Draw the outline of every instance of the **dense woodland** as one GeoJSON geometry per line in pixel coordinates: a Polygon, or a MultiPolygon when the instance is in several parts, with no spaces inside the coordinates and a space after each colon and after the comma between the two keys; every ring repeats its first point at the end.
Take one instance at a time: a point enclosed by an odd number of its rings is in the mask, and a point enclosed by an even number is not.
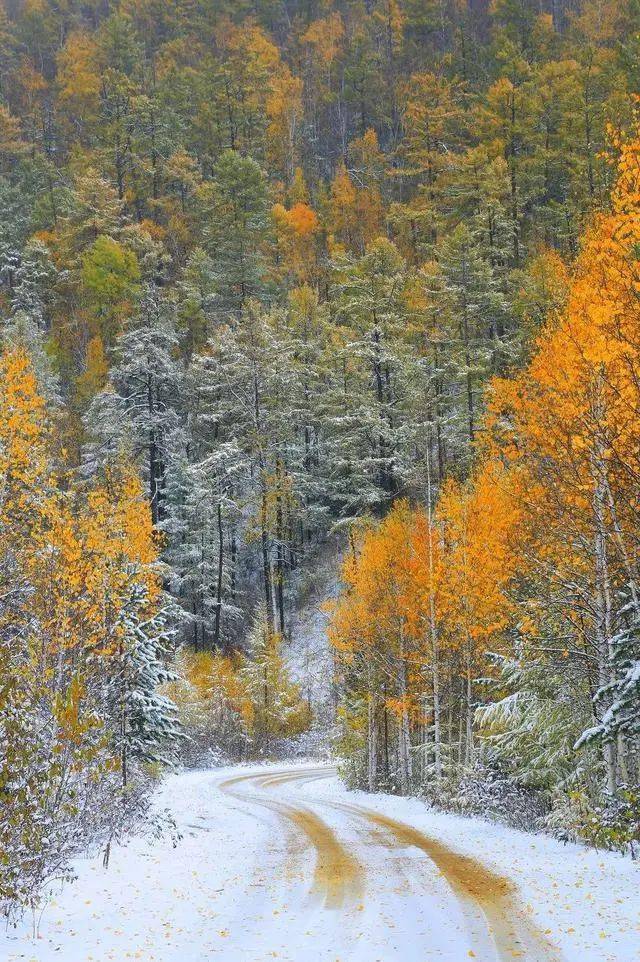
{"type": "Polygon", "coordinates": [[[7,915],[34,904],[47,880],[65,876],[73,852],[91,843],[105,847],[145,816],[149,784],[172,755],[216,746],[229,758],[271,753],[313,725],[314,710],[285,664],[301,587],[329,553],[342,586],[328,613],[336,666],[334,746],[348,781],[366,788],[419,793],[465,810],[513,814],[524,824],[631,850],[640,836],[640,603],[639,598],[640,132],[633,114],[640,85],[640,4],[635,0],[3,0],[0,10],[0,904],[7,915]]]}

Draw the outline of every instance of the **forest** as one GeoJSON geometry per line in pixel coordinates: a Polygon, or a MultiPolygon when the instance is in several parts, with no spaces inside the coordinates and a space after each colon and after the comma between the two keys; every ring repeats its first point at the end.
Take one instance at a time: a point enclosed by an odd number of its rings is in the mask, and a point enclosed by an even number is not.
{"type": "Polygon", "coordinates": [[[435,805],[636,855],[640,844],[640,1],[626,0],[5,0],[0,5],[0,913],[14,920],[90,845],[105,853],[130,831],[165,832],[148,806],[153,787],[178,758],[194,765],[331,750],[349,787],[423,797],[435,805]],[[318,699],[289,663],[301,637],[300,609],[310,602],[325,620],[332,670],[318,699]]]}

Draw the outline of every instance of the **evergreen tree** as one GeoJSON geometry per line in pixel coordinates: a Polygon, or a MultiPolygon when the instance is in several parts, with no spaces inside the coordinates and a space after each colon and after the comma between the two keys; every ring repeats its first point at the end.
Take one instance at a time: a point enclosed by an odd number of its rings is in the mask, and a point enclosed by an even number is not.
{"type": "Polygon", "coordinates": [[[277,741],[297,734],[308,726],[308,707],[302,698],[299,688],[289,677],[280,649],[282,641],[281,636],[271,630],[263,609],[256,614],[253,627],[248,639],[247,652],[242,669],[243,676],[252,708],[252,719],[251,734],[255,750],[260,754],[267,754],[275,748],[277,741]]]}
{"type": "Polygon", "coordinates": [[[406,276],[404,261],[392,243],[381,239],[372,244],[361,259],[349,257],[335,262],[332,307],[340,336],[339,348],[335,351],[327,415],[328,433],[327,484],[338,513],[349,517],[363,510],[378,511],[402,490],[406,477],[407,466],[403,459],[408,428],[407,420],[406,395],[411,364],[409,347],[402,336],[407,317],[403,297],[406,276]]]}
{"type": "Polygon", "coordinates": [[[113,185],[94,168],[89,168],[75,179],[71,208],[64,218],[62,224],[62,238],[73,264],[81,252],[101,236],[117,239],[123,224],[124,209],[122,201],[113,185]]]}
{"type": "Polygon", "coordinates": [[[96,400],[89,422],[94,421],[102,437],[124,437],[134,457],[142,456],[142,465],[147,484],[154,525],[160,521],[164,512],[165,471],[168,440],[180,421],[179,414],[183,374],[178,356],[179,338],[176,330],[174,306],[165,299],[157,288],[147,287],[140,304],[139,313],[127,323],[115,346],[116,360],[110,375],[110,385],[96,400]],[[117,418],[120,411],[124,414],[124,423],[109,422],[109,413],[117,418]]]}
{"type": "Polygon", "coordinates": [[[239,509],[233,498],[233,475],[238,453],[234,442],[198,448],[197,439],[191,437],[189,444],[172,439],[166,470],[165,516],[161,526],[167,538],[164,556],[170,568],[170,589],[187,613],[189,625],[188,636],[196,649],[228,649],[237,625],[240,612],[233,596],[236,560],[234,556],[233,531],[239,520],[239,509]]]}
{"type": "Polygon", "coordinates": [[[265,247],[268,238],[267,193],[265,177],[256,161],[233,150],[227,150],[221,154],[214,169],[212,181],[203,190],[203,212],[202,229],[205,248],[212,260],[216,277],[217,309],[218,314],[238,313],[250,297],[263,297],[267,290],[265,247]]]}
{"type": "Polygon", "coordinates": [[[160,693],[160,689],[177,678],[170,666],[173,655],[172,645],[175,634],[175,609],[170,604],[150,613],[148,601],[144,587],[134,584],[129,601],[120,614],[122,625],[121,640],[115,665],[111,668],[108,698],[113,716],[119,723],[115,733],[115,746],[121,761],[122,785],[128,784],[130,761],[155,762],[167,762],[170,753],[182,736],[177,719],[177,708],[171,700],[160,693]]]}
{"type": "Polygon", "coordinates": [[[461,225],[437,246],[437,271],[431,283],[428,295],[438,315],[439,337],[443,347],[441,361],[442,404],[446,412],[444,433],[447,447],[456,453],[460,462],[467,465],[481,419],[479,397],[490,374],[501,370],[510,354],[506,328],[507,304],[494,270],[467,227],[461,225]]]}
{"type": "Polygon", "coordinates": [[[626,783],[630,776],[625,761],[624,743],[635,744],[640,733],[640,644],[638,634],[640,618],[634,585],[627,603],[618,609],[619,629],[611,638],[612,662],[612,679],[598,690],[593,698],[598,723],[580,736],[578,746],[596,741],[619,743],[622,749],[623,779],[626,783]]]}

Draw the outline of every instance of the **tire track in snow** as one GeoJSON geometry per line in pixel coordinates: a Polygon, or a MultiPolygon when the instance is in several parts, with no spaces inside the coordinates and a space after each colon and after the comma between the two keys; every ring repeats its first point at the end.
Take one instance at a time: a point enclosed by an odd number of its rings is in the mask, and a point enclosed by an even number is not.
{"type": "Polygon", "coordinates": [[[382,842],[392,849],[414,847],[424,852],[435,865],[458,898],[469,923],[472,935],[481,947],[486,941],[485,934],[478,931],[477,918],[468,908],[478,907],[486,920],[499,962],[520,958],[532,962],[562,962],[558,951],[526,916],[518,904],[516,888],[511,881],[493,872],[476,859],[454,851],[435,839],[406,824],[358,806],[349,806],[332,802],[326,804],[361,817],[387,835],[382,842]]]}
{"type": "MultiPolygon", "coordinates": [[[[361,806],[342,803],[315,797],[312,804],[329,807],[366,826],[365,840],[384,846],[397,854],[399,849],[416,848],[427,856],[447,882],[460,903],[468,925],[478,961],[499,962],[520,958],[532,962],[561,962],[561,956],[519,906],[515,884],[472,857],[458,853],[439,841],[406,824],[361,806]],[[486,922],[484,927],[478,916],[477,909],[486,922]]],[[[355,880],[352,868],[355,862],[361,891],[361,867],[341,846],[333,830],[308,808],[254,795],[250,799],[280,812],[305,833],[316,849],[317,861],[314,889],[331,891],[334,896],[325,903],[334,909],[342,905],[355,880]],[[335,856],[335,846],[343,851],[335,856]]],[[[293,783],[302,786],[335,773],[333,769],[325,768],[305,771],[285,771],[240,777],[230,782],[251,782],[262,788],[279,788],[293,783]]]]}
{"type": "MultiPolygon", "coordinates": [[[[359,898],[363,890],[363,867],[342,844],[333,831],[325,822],[306,806],[291,804],[262,795],[243,791],[241,786],[254,784],[260,787],[280,778],[284,781],[291,781],[291,772],[281,772],[268,775],[243,775],[221,782],[220,787],[222,792],[243,801],[253,803],[273,811],[298,829],[315,851],[316,859],[311,894],[320,898],[328,909],[337,909],[359,898]]],[[[326,777],[333,773],[323,769],[307,772],[309,779],[326,777]]]]}

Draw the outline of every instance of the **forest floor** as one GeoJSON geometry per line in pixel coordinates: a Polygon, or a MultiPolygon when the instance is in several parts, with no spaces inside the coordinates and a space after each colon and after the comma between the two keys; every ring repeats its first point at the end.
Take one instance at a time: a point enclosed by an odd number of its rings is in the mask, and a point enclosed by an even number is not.
{"type": "Polygon", "coordinates": [[[416,799],[346,792],[329,766],[285,765],[181,773],[168,778],[156,797],[158,808],[170,810],[183,836],[175,848],[171,839],[137,839],[113,852],[108,871],[98,856],[77,861],[77,881],[55,893],[40,922],[38,938],[31,938],[30,920],[0,935],[1,962],[99,962],[143,959],[147,962],[267,962],[274,959],[302,962],[461,962],[468,958],[489,962],[521,958],[534,962],[629,962],[640,959],[640,867],[626,859],[521,833],[486,822],[433,812],[416,799]]]}

